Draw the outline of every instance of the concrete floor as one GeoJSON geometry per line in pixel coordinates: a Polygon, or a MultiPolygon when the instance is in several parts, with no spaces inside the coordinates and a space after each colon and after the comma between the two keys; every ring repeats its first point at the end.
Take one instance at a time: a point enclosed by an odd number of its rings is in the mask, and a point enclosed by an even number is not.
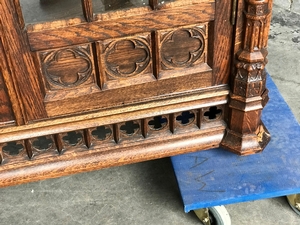
{"type": "MultiPolygon", "coordinates": [[[[185,214],[177,187],[171,164],[168,158],[120,167],[112,168],[50,180],[27,184],[19,186],[0,189],[0,200],[1,204],[0,225],[23,225],[27,224],[34,225],[113,225],[164,225],[201,224],[193,213],[185,214]]],[[[299,79],[300,67],[300,15],[291,13],[275,6],[274,10],[269,43],[269,59],[268,70],[277,84],[282,94],[300,122],[300,83],[299,79]]],[[[287,225],[300,225],[300,217],[291,210],[284,197],[225,206],[231,215],[232,225],[272,225],[276,224],[287,225]]]]}

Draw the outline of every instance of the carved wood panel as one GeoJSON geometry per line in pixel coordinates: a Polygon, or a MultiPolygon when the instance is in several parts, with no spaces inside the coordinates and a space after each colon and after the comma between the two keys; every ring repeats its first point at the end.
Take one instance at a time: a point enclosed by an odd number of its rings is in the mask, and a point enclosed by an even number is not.
{"type": "Polygon", "coordinates": [[[59,49],[54,49],[37,52],[37,55],[41,70],[41,76],[44,84],[45,94],[44,101],[58,101],[65,99],[75,98],[81,95],[86,95],[95,93],[101,91],[97,83],[96,73],[95,69],[94,56],[91,44],[84,44],[82,45],[77,45],[59,49]]]}
{"type": "Polygon", "coordinates": [[[104,88],[115,88],[124,86],[128,86],[132,84],[143,83],[155,80],[153,76],[152,61],[152,48],[151,37],[150,33],[142,34],[126,37],[124,38],[110,39],[103,41],[97,43],[98,60],[100,69],[100,74],[101,86],[104,88]]]}
{"type": "Polygon", "coordinates": [[[83,84],[87,85],[95,82],[94,76],[95,72],[94,70],[93,55],[91,45],[87,44],[88,45],[73,46],[66,48],[52,50],[42,51],[38,53],[41,65],[43,75],[46,85],[49,90],[55,90],[60,89],[77,87],[83,84]]]}
{"type": "Polygon", "coordinates": [[[66,114],[106,108],[146,101],[181,93],[187,90],[192,91],[212,86],[212,69],[207,63],[207,48],[208,24],[204,23],[196,26],[176,28],[150,33],[145,33],[117,38],[113,38],[86,45],[76,45],[71,47],[38,52],[39,58],[43,72],[43,78],[46,88],[45,105],[49,116],[66,114]],[[157,72],[157,66],[153,67],[158,64],[157,56],[160,60],[163,69],[157,72]],[[55,109],[55,107],[63,108],[63,111],[55,109]],[[95,46],[95,55],[91,46],[95,46]],[[82,102],[79,108],[77,102],[82,102]]]}
{"type": "MultiPolygon", "coordinates": [[[[208,33],[209,22],[200,23],[197,21],[211,21],[214,16],[214,5],[211,1],[194,6],[203,9],[209,8],[201,18],[190,16],[175,21],[171,18],[178,18],[178,12],[184,14],[185,10],[190,11],[189,3],[194,5],[195,1],[174,1],[177,3],[170,5],[162,11],[151,11],[151,21],[140,15],[135,15],[128,19],[131,25],[124,24],[125,20],[110,19],[107,23],[112,22],[113,26],[97,21],[88,13],[91,20],[87,19],[88,23],[82,25],[79,32],[71,31],[72,35],[76,33],[82,36],[87,30],[88,26],[94,26],[91,30],[94,35],[100,31],[101,35],[91,39],[88,34],[85,41],[78,41],[74,39],[61,46],[60,44],[36,49],[30,42],[32,50],[36,50],[41,69],[41,76],[45,86],[44,101],[48,117],[85,112],[118,106],[126,104],[135,104],[163,97],[183,94],[186,90],[195,91],[212,86],[213,80],[212,69],[208,63],[208,37],[213,36],[213,32],[208,33]],[[165,17],[169,19],[162,25],[156,22],[165,17]],[[115,29],[119,21],[121,26],[117,31],[115,29]],[[53,106],[65,109],[57,111],[53,106]],[[138,32],[135,28],[143,28],[138,32]],[[79,108],[77,102],[82,102],[79,108]],[[204,16],[209,13],[209,18],[204,16]]],[[[71,38],[65,30],[65,37],[71,38]]],[[[90,5],[86,3],[86,13],[90,5]]],[[[60,30],[53,27],[51,30],[60,30]]],[[[75,24],[69,28],[78,26],[75,24]]]]}
{"type": "Polygon", "coordinates": [[[25,162],[29,160],[33,162],[42,158],[48,159],[50,162],[54,158],[59,158],[69,154],[70,155],[90,151],[90,154],[94,152],[106,151],[106,152],[122,148],[125,150],[129,146],[134,147],[137,143],[146,145],[150,143],[150,145],[154,144],[158,138],[162,138],[166,140],[171,140],[181,134],[192,135],[197,134],[198,138],[206,132],[210,132],[211,128],[215,128],[223,130],[225,127],[224,117],[223,115],[224,105],[217,105],[208,107],[194,109],[157,116],[125,121],[117,123],[84,129],[74,130],[67,132],[35,137],[28,139],[4,143],[0,143],[0,167],[6,165],[11,165],[17,162],[25,162]]]}
{"type": "Polygon", "coordinates": [[[157,60],[158,62],[158,73],[161,78],[172,76],[177,73],[184,74],[182,71],[190,70],[191,73],[206,71],[211,69],[207,64],[208,50],[208,23],[204,23],[196,26],[182,27],[183,28],[173,29],[161,30],[157,32],[156,37],[158,52],[157,60]]]}
{"type": "Polygon", "coordinates": [[[194,28],[185,28],[163,32],[160,32],[161,36],[161,45],[160,52],[162,69],[168,69],[181,68],[193,66],[193,64],[199,63],[203,63],[205,61],[204,56],[204,50],[206,44],[204,40],[204,36],[206,35],[205,26],[194,28]]]}

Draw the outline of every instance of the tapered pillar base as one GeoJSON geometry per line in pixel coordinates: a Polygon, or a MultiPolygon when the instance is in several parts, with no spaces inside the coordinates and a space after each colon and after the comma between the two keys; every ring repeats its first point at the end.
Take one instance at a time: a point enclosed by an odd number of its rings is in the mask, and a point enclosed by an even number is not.
{"type": "Polygon", "coordinates": [[[239,155],[249,155],[257,153],[263,151],[264,149],[271,139],[269,131],[266,128],[263,123],[261,123],[255,133],[251,134],[240,134],[229,129],[226,130],[226,133],[220,145],[223,148],[239,155]]]}

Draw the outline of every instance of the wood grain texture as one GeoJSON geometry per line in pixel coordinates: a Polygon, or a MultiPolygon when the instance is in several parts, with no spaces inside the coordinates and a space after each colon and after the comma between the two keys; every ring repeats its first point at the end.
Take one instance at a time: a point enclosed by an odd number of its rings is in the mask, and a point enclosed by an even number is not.
{"type": "Polygon", "coordinates": [[[0,38],[0,81],[1,89],[0,87],[1,104],[1,108],[0,112],[1,116],[1,121],[2,125],[14,125],[15,123],[18,125],[24,124],[24,122],[22,116],[22,110],[20,107],[20,102],[15,91],[15,86],[14,88],[13,82],[11,78],[11,74],[5,53],[2,43],[2,38],[0,38]]]}
{"type": "Polygon", "coordinates": [[[196,92],[211,85],[212,77],[212,72],[201,72],[199,73],[191,74],[170,79],[165,79],[143,84],[132,85],[129,90],[127,87],[115,89],[107,90],[88,95],[72,96],[72,98],[61,98],[57,99],[54,95],[53,99],[48,98],[45,104],[46,109],[49,117],[55,117],[75,113],[82,113],[94,110],[117,107],[139,103],[154,101],[156,100],[172,98],[172,96],[182,96],[186,93],[196,92]],[[78,103],[80,103],[80,108],[78,104],[78,103]]]}
{"type": "Polygon", "coordinates": [[[244,12],[246,2],[243,0],[238,0],[237,9],[236,19],[235,23],[236,23],[235,29],[234,42],[234,51],[233,49],[234,55],[238,54],[236,53],[242,49],[242,44],[243,42],[245,29],[243,28],[245,23],[244,12]]]}
{"type": "Polygon", "coordinates": [[[208,23],[202,23],[192,26],[188,26],[180,27],[176,29],[172,29],[160,30],[156,32],[156,46],[158,54],[156,57],[157,75],[158,79],[163,79],[173,77],[179,74],[185,74],[187,70],[198,70],[201,66],[204,70],[208,70],[211,68],[207,65],[208,51],[208,42],[207,40],[209,35],[208,30],[208,23]]]}
{"type": "Polygon", "coordinates": [[[4,82],[2,74],[0,72],[0,103],[1,101],[0,108],[0,126],[12,124],[14,124],[14,119],[11,103],[7,93],[7,89],[4,82]]]}
{"type": "Polygon", "coordinates": [[[16,13],[18,14],[15,15],[17,18],[18,19],[20,28],[23,29],[25,28],[25,22],[23,16],[22,11],[19,0],[13,0],[14,6],[16,10],[16,13]]]}
{"type": "Polygon", "coordinates": [[[85,18],[87,22],[89,22],[93,21],[93,5],[92,0],[81,0],[83,12],[85,18]]]}
{"type": "Polygon", "coordinates": [[[43,51],[37,52],[36,56],[39,62],[38,66],[42,71],[42,78],[46,92],[53,91],[53,94],[55,94],[57,90],[70,89],[75,87],[79,87],[91,85],[96,85],[95,69],[94,60],[93,50],[91,44],[81,45],[71,46],[66,48],[54,49],[43,51]]]}
{"type": "Polygon", "coordinates": [[[0,143],[12,141],[57,133],[68,132],[73,130],[82,129],[99,126],[122,122],[126,120],[134,120],[143,117],[145,118],[157,116],[163,114],[168,114],[173,113],[179,110],[186,110],[223,104],[227,104],[227,97],[229,93],[228,86],[220,86],[218,89],[214,88],[201,94],[200,93],[183,96],[175,97],[171,99],[166,99],[158,100],[144,104],[140,104],[128,106],[126,105],[112,109],[102,110],[92,113],[66,117],[64,118],[51,119],[51,124],[48,120],[22,126],[14,127],[0,128],[0,143]],[[177,104],[179,99],[181,103],[177,104]]]}
{"type": "Polygon", "coordinates": [[[97,21],[86,24],[85,23],[51,30],[35,31],[28,31],[28,37],[30,44],[32,50],[38,50],[61,47],[85,43],[134,34],[147,32],[158,29],[164,29],[176,26],[182,26],[190,24],[193,24],[205,21],[210,21],[214,19],[214,11],[215,3],[208,3],[198,4],[191,7],[187,6],[178,8],[155,11],[146,14],[126,17],[109,21],[97,21]]]}
{"type": "Polygon", "coordinates": [[[149,0],[149,4],[153,10],[154,10],[158,9],[159,1],[160,0],[149,0]]]}
{"type": "Polygon", "coordinates": [[[227,132],[222,144],[223,147],[241,155],[251,154],[262,151],[266,145],[270,140],[270,134],[261,121],[261,114],[263,107],[266,103],[267,96],[266,85],[266,75],[265,66],[267,63],[267,45],[271,8],[271,3],[267,0],[259,1],[247,0],[245,6],[245,14],[243,18],[243,32],[238,31],[237,44],[234,46],[241,48],[236,52],[233,72],[231,89],[232,93],[230,97],[228,124],[227,132]],[[243,36],[242,43],[240,37],[242,33],[244,37],[243,36]]]}
{"type": "Polygon", "coordinates": [[[230,75],[232,58],[232,52],[233,32],[233,28],[230,22],[230,18],[232,6],[232,0],[216,0],[216,18],[214,21],[214,29],[212,38],[210,40],[210,46],[213,50],[213,56],[212,68],[214,68],[214,82],[213,80],[214,85],[223,84],[228,83],[230,79],[230,75]]]}
{"type": "Polygon", "coordinates": [[[21,164],[10,165],[5,165],[5,164],[0,167],[0,187],[15,185],[30,182],[63,176],[81,172],[86,172],[109,167],[122,165],[171,156],[174,155],[189,152],[198,151],[201,145],[203,150],[211,148],[217,147],[224,134],[224,126],[220,126],[215,128],[184,134],[168,136],[163,140],[159,141],[155,139],[150,139],[139,145],[135,143],[130,143],[124,144],[112,151],[106,151],[96,147],[90,150],[74,152],[71,154],[66,154],[46,159],[26,161],[21,164]]]}
{"type": "MultiPolygon", "coordinates": [[[[232,4],[230,0],[203,0],[171,1],[151,0],[147,6],[140,0],[137,5],[133,1],[106,1],[93,4],[91,0],[81,0],[81,11],[79,1],[73,18],[54,20],[24,26],[19,0],[3,0],[0,5],[0,67],[0,100],[5,103],[0,106],[0,122],[15,121],[17,127],[11,122],[10,126],[0,126],[0,187],[35,181],[103,168],[154,159],[222,146],[235,153],[245,155],[262,151],[269,139],[269,134],[260,119],[263,106],[268,102],[268,92],[265,87],[265,73],[267,38],[270,21],[271,0],[239,0],[236,27],[230,25],[232,4]]],[[[47,9],[51,8],[63,18],[62,9],[50,4],[47,9]]]]}
{"type": "MultiPolygon", "coordinates": [[[[18,95],[19,95],[19,93],[15,84],[12,75],[12,71],[10,67],[11,65],[9,59],[6,54],[3,44],[3,38],[4,37],[0,38],[0,63],[1,71],[3,78],[4,83],[5,81],[5,88],[6,86],[8,96],[10,100],[13,112],[12,118],[13,116],[17,125],[21,125],[25,124],[24,118],[23,117],[24,113],[24,109],[22,104],[21,99],[18,95]]],[[[0,33],[4,33],[2,25],[0,26],[0,33]]]]}
{"type": "Polygon", "coordinates": [[[112,89],[144,83],[150,82],[155,80],[153,74],[152,49],[153,51],[152,45],[154,44],[151,39],[151,33],[143,33],[141,34],[137,34],[133,36],[128,36],[120,38],[108,39],[96,43],[97,56],[101,85],[102,89],[112,89]]]}
{"type": "Polygon", "coordinates": [[[9,51],[9,59],[10,68],[12,71],[14,83],[18,86],[19,97],[21,98],[24,111],[24,117],[26,122],[43,118],[47,117],[47,115],[43,103],[43,96],[42,96],[39,82],[37,79],[37,74],[35,66],[31,55],[28,48],[29,48],[27,41],[23,32],[20,26],[20,22],[15,15],[18,15],[15,9],[14,5],[12,1],[4,0],[0,5],[0,11],[2,12],[0,15],[0,21],[2,25],[5,36],[3,41],[3,45],[6,51],[9,51]]]}

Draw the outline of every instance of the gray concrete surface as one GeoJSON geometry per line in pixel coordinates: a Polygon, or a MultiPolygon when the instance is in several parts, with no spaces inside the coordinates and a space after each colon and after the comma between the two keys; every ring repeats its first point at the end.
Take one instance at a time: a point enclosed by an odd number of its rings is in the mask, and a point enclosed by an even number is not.
{"type": "MultiPolygon", "coordinates": [[[[87,173],[12,187],[0,189],[0,225],[133,225],[191,225],[201,224],[193,213],[185,214],[169,159],[153,161],[87,173]]],[[[300,16],[275,6],[269,41],[269,59],[268,70],[277,84],[282,94],[300,122],[300,81],[299,77],[300,69],[300,16]]],[[[300,217],[291,210],[284,197],[236,204],[226,206],[231,216],[233,225],[300,225],[300,217]]]]}
{"type": "Polygon", "coordinates": [[[290,11],[296,13],[300,14],[300,0],[274,0],[274,4],[277,5],[282,8],[290,11]]]}

